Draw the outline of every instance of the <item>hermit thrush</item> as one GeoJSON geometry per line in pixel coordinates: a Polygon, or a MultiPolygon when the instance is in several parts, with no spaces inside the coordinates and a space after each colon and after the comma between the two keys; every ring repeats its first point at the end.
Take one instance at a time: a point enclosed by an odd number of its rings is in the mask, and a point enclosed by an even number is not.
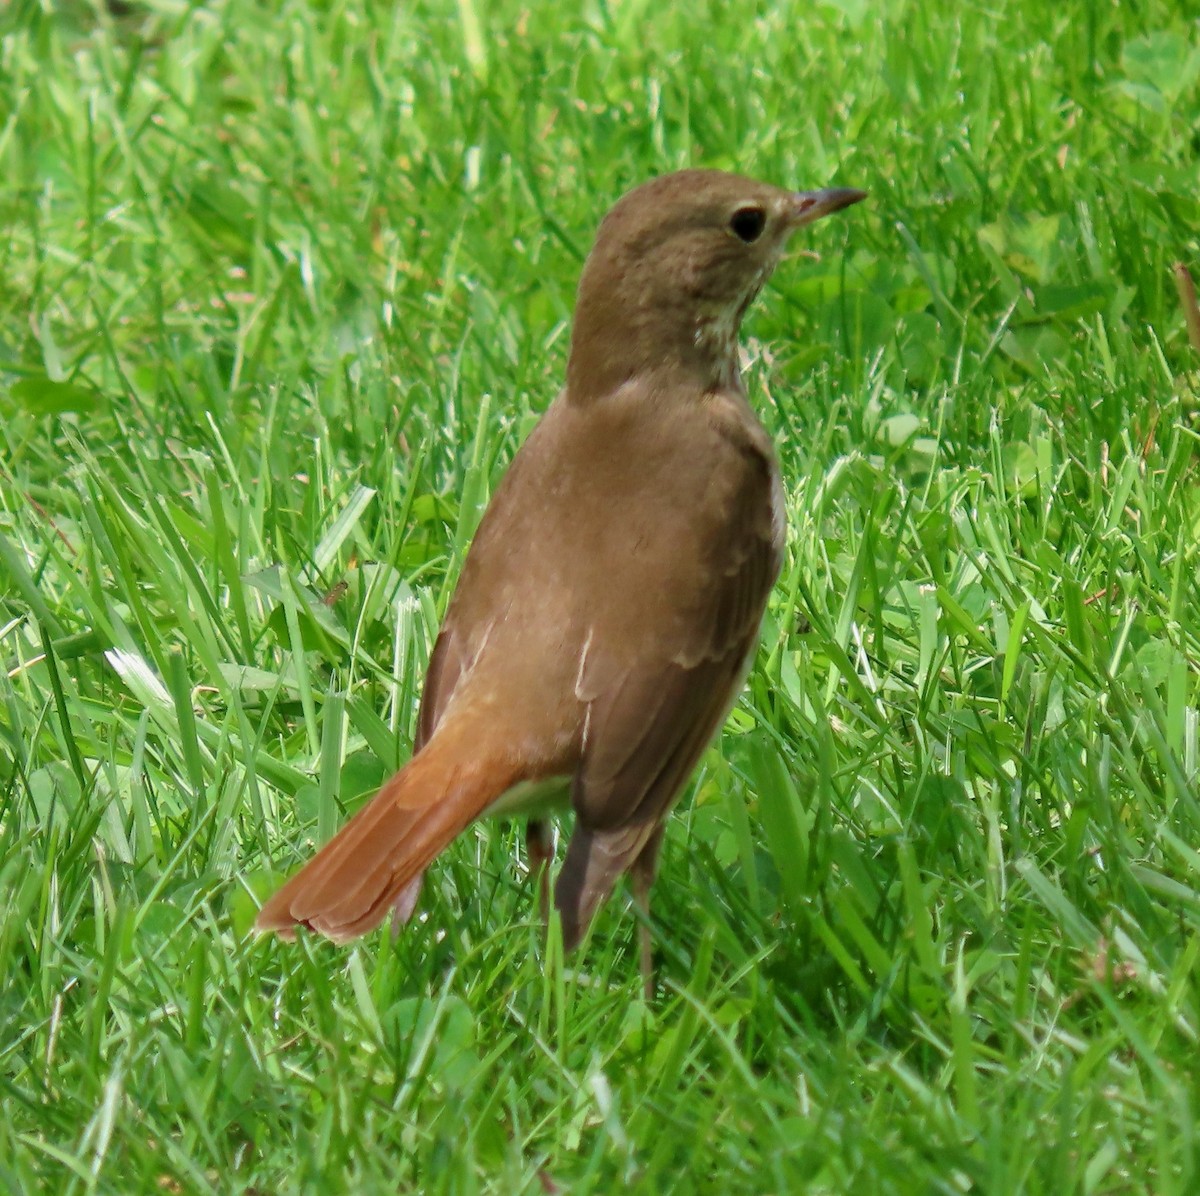
{"type": "MultiPolygon", "coordinates": [[[[342,941],[371,930],[393,909],[403,919],[412,913],[425,867],[468,825],[484,814],[526,814],[531,865],[544,869],[552,850],[545,817],[559,807],[574,807],[574,829],[554,890],[567,950],[576,944],[621,874],[630,871],[636,900],[646,909],[666,817],[740,688],[781,558],[784,535],[782,492],[773,447],[747,400],[740,377],[737,338],[740,321],[797,228],[865,198],[852,188],[793,192],[718,171],[688,170],[651,180],[623,197],[603,220],[579,286],[566,385],[514,458],[478,529],[429,663],[413,759],[261,909],[257,926],[289,934],[297,924],[342,941]]],[[[643,920],[640,964],[649,986],[651,949],[643,920]]]]}

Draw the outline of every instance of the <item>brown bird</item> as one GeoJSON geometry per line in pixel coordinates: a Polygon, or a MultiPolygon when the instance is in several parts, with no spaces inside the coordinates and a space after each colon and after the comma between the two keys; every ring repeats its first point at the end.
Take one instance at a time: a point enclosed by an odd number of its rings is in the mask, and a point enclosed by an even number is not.
{"type": "MultiPolygon", "coordinates": [[[[412,760],[264,905],[256,926],[288,935],[300,924],[339,941],[366,933],[394,910],[402,921],[413,911],[424,870],[451,840],[482,814],[526,814],[530,863],[544,889],[553,843],[545,817],[570,801],[576,821],[554,894],[567,951],[577,944],[621,873],[630,872],[636,901],[646,911],[666,817],[741,687],[785,541],[783,497],[772,444],[750,406],[740,377],[737,337],[740,321],[797,228],[865,198],[864,191],[840,188],[797,193],[718,171],[688,170],[651,180],[624,196],[603,220],[580,283],[565,387],[514,458],[479,526],[430,660],[412,760]]],[[[643,918],[640,963],[650,992],[650,943],[643,918]]]]}

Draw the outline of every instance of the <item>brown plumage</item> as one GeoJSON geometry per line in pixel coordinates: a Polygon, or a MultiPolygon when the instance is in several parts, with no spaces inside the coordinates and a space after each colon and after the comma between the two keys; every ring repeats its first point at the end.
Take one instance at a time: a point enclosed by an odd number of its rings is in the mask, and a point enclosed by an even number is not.
{"type": "Polygon", "coordinates": [[[515,457],[478,528],[425,678],[415,756],[260,912],[258,927],[287,933],[302,924],[340,941],[372,929],[391,909],[410,914],[425,866],[474,819],[486,813],[532,813],[530,844],[545,844],[542,813],[569,797],[576,823],[554,893],[568,950],[577,943],[620,874],[631,870],[637,899],[647,902],[666,816],[737,694],[779,566],[784,536],[782,498],[773,448],[746,399],[737,364],[737,331],[743,312],[772,271],[793,229],[864,198],[860,191],[790,192],[717,171],[686,171],[654,180],[627,194],[604,219],[580,284],[566,386],[515,457]]]}

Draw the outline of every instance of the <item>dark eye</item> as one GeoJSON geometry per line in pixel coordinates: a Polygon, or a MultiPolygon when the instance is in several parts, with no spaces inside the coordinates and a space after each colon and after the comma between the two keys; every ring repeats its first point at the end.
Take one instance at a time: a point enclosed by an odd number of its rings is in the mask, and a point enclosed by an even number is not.
{"type": "Polygon", "coordinates": [[[748,206],[737,209],[733,214],[730,220],[730,227],[734,234],[747,244],[752,243],[758,239],[763,232],[766,222],[766,214],[760,207],[748,206]]]}

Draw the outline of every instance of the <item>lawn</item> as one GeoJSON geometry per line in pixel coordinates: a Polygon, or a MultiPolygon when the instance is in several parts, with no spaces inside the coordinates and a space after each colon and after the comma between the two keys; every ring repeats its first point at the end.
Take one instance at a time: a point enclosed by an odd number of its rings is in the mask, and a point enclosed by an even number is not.
{"type": "Polygon", "coordinates": [[[13,0],[0,15],[0,1189],[11,1193],[662,1193],[1194,1193],[1200,1181],[1200,369],[1171,272],[1178,260],[1200,275],[1200,26],[1180,3],[862,0],[679,7],[632,0],[377,3],[13,0]],[[384,930],[348,947],[258,938],[249,931],[258,902],[409,754],[424,663],[482,506],[564,374],[574,287],[599,216],[636,181],[686,164],[724,167],[790,186],[861,185],[869,201],[806,232],[746,323],[747,388],[777,444],[788,489],[789,547],[748,686],[670,826],[653,910],[659,992],[643,1000],[626,891],[601,912],[588,950],[562,963],[542,949],[518,826],[488,824],[465,834],[430,873],[419,917],[396,941],[384,930]]]}

